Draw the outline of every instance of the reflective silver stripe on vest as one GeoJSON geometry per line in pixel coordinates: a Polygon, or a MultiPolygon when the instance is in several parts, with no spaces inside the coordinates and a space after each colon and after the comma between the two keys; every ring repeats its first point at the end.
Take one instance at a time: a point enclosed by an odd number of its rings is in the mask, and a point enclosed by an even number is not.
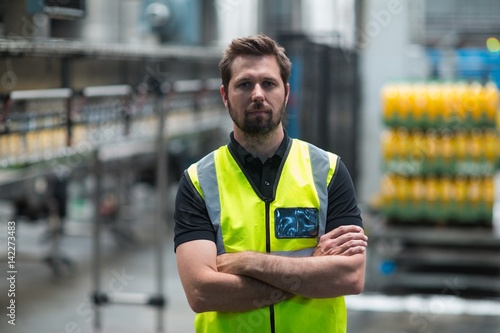
{"type": "Polygon", "coordinates": [[[328,187],[326,183],[330,167],[330,163],[329,158],[326,152],[315,146],[308,143],[314,182],[320,203],[320,209],[319,214],[320,218],[319,233],[319,237],[325,233],[326,224],[326,220],[328,205],[328,187]]]}
{"type": "Polygon", "coordinates": [[[222,236],[222,231],[220,227],[221,208],[216,170],[215,165],[215,153],[214,151],[200,160],[197,164],[197,172],[200,186],[204,195],[207,211],[217,236],[217,253],[220,254],[225,253],[222,236]]]}

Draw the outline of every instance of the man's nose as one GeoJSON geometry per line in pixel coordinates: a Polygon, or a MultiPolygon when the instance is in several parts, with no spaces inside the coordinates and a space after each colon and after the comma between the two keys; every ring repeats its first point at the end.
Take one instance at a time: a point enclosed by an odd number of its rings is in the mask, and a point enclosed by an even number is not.
{"type": "Polygon", "coordinates": [[[256,102],[257,101],[262,102],[264,99],[264,93],[262,87],[261,88],[260,84],[255,84],[255,85],[252,92],[252,101],[256,102]]]}

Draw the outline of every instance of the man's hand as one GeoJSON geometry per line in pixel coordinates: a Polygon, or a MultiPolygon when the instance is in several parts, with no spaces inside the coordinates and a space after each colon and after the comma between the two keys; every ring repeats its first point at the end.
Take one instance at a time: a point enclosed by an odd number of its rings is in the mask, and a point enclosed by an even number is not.
{"type": "Polygon", "coordinates": [[[321,236],[319,242],[314,251],[312,256],[340,255],[345,256],[351,256],[357,254],[364,253],[366,250],[368,237],[364,233],[364,231],[361,227],[353,225],[348,225],[346,226],[341,226],[321,236]]]}
{"type": "MultiPolygon", "coordinates": [[[[245,259],[247,252],[238,252],[234,253],[228,253],[222,254],[217,256],[217,270],[220,272],[232,274],[240,275],[244,274],[244,265],[245,259]]],[[[249,259],[251,258],[246,258],[249,259]]]]}
{"type": "Polygon", "coordinates": [[[276,303],[293,295],[298,295],[308,298],[327,298],[360,293],[364,289],[365,255],[367,243],[367,239],[362,228],[353,225],[339,227],[322,236],[312,255],[304,257],[292,257],[247,251],[217,255],[216,263],[218,272],[255,279],[271,286],[281,291],[272,303],[276,303]]]}

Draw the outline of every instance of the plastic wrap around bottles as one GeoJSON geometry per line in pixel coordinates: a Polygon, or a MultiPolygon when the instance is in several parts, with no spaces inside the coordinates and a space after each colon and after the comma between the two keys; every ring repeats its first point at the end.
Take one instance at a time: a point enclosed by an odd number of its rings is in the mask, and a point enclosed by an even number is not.
{"type": "Polygon", "coordinates": [[[469,130],[475,128],[495,128],[500,97],[497,87],[492,81],[483,85],[477,82],[456,82],[446,83],[432,82],[428,83],[416,82],[404,82],[402,83],[393,83],[385,85],[381,91],[382,111],[384,124],[389,127],[398,127],[426,129],[432,128],[437,129],[456,129],[460,128],[469,130]]]}
{"type": "Polygon", "coordinates": [[[381,135],[382,168],[384,173],[380,185],[380,191],[376,204],[387,218],[405,223],[436,222],[471,224],[491,224],[493,215],[494,190],[494,174],[500,166],[500,117],[499,106],[500,96],[497,86],[491,82],[484,84],[476,82],[402,82],[386,84],[381,91],[382,109],[382,120],[387,127],[381,135]]]}

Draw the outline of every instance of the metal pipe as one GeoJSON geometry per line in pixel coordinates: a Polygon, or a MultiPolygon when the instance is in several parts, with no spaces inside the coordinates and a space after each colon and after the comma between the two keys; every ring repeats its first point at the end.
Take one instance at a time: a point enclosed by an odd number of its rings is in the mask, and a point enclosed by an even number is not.
{"type": "MultiPolygon", "coordinates": [[[[155,264],[157,279],[157,295],[163,295],[164,287],[164,273],[163,238],[165,235],[166,214],[165,209],[167,185],[167,165],[166,146],[167,146],[165,133],[166,121],[166,111],[163,105],[165,95],[159,92],[157,99],[157,105],[156,105],[159,117],[157,145],[157,152],[158,156],[157,165],[157,178],[158,182],[157,187],[157,195],[158,199],[157,208],[157,217],[155,234],[156,266],[155,264]]],[[[163,332],[164,325],[163,320],[163,307],[157,307],[157,332],[163,332]]],[[[166,92],[167,98],[170,92],[166,92]]]]}
{"type": "Polygon", "coordinates": [[[131,86],[127,85],[112,85],[108,86],[95,86],[87,87],[83,89],[83,95],[86,97],[105,97],[124,96],[129,95],[132,91],[131,86]]]}
{"type": "Polygon", "coordinates": [[[211,91],[217,91],[219,90],[221,85],[222,85],[222,82],[220,78],[212,78],[205,80],[205,89],[211,91]]]}
{"type": "MultiPolygon", "coordinates": [[[[92,169],[95,180],[94,197],[94,210],[93,233],[93,246],[94,254],[93,258],[94,288],[94,296],[99,295],[101,286],[100,281],[101,269],[100,264],[101,250],[100,245],[101,223],[99,208],[101,189],[101,166],[99,158],[99,152],[97,149],[93,151],[92,158],[92,169]]],[[[97,330],[101,328],[101,312],[100,303],[98,302],[96,297],[94,297],[94,326],[97,330]]]]}
{"type": "Polygon", "coordinates": [[[178,80],[180,81],[175,81],[173,84],[173,91],[181,93],[198,92],[203,89],[203,81],[201,80],[178,80]]]}
{"type": "Polygon", "coordinates": [[[65,99],[71,97],[72,93],[72,90],[68,88],[61,88],[59,89],[48,89],[26,90],[12,91],[9,96],[11,100],[25,100],[46,99],[65,99]]]}

